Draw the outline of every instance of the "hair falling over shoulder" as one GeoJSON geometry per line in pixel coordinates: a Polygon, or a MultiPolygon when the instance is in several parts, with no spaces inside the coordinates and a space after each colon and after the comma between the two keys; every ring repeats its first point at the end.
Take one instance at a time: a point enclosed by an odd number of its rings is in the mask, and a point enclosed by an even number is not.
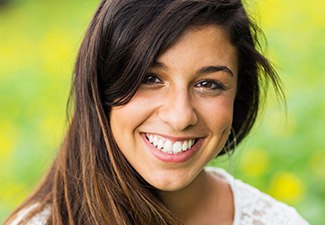
{"type": "Polygon", "coordinates": [[[80,48],[76,62],[70,98],[73,108],[70,125],[59,152],[50,170],[38,188],[11,216],[4,224],[9,224],[22,209],[35,205],[20,223],[23,224],[50,206],[50,214],[46,224],[67,225],[79,224],[96,225],[110,224],[115,225],[177,225],[181,223],[156,195],[154,190],[130,165],[119,150],[114,140],[110,127],[110,108],[127,103],[135,93],[147,70],[157,57],[175,42],[188,27],[193,26],[215,25],[223,27],[229,34],[232,43],[237,48],[239,61],[238,90],[235,105],[233,126],[238,143],[248,134],[254,123],[258,112],[262,79],[271,81],[275,88],[281,92],[277,76],[269,62],[256,48],[258,29],[248,17],[240,0],[116,0],[108,1],[102,0],[93,18],[80,48]]]}

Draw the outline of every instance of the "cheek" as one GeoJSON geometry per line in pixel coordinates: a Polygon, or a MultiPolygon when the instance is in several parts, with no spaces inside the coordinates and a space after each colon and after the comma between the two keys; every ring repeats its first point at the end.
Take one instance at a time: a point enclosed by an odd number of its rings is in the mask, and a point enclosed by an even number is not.
{"type": "Polygon", "coordinates": [[[149,98],[142,96],[137,92],[133,97],[127,104],[120,106],[112,108],[110,116],[110,122],[114,137],[116,133],[124,133],[125,136],[129,135],[131,131],[135,130],[142,123],[152,114],[152,102],[149,98]]]}
{"type": "Polygon", "coordinates": [[[213,133],[217,133],[222,132],[226,129],[228,129],[231,127],[233,115],[233,102],[232,98],[219,98],[206,102],[198,108],[201,108],[200,113],[205,123],[210,129],[213,133]]]}

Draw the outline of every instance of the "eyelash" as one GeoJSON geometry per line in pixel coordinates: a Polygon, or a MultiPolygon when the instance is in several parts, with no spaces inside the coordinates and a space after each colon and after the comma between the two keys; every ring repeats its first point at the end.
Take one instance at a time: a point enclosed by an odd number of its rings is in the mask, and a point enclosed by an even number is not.
{"type": "MultiPolygon", "coordinates": [[[[200,88],[205,89],[212,92],[215,91],[219,91],[226,90],[226,88],[224,84],[219,81],[211,79],[204,79],[206,80],[202,80],[196,83],[194,86],[200,88]]],[[[155,74],[151,73],[149,73],[143,78],[142,83],[144,85],[151,86],[159,84],[162,84],[163,82],[159,76],[155,74]]]]}
{"type": "Polygon", "coordinates": [[[152,73],[147,73],[149,74],[146,74],[142,81],[142,84],[150,86],[153,85],[157,84],[161,84],[162,82],[162,80],[157,75],[152,73]],[[154,81],[152,80],[155,79],[154,81]]]}
{"type": "Polygon", "coordinates": [[[208,79],[204,80],[203,80],[196,83],[195,86],[198,87],[208,89],[212,91],[219,90],[225,90],[225,85],[220,82],[216,80],[208,79]]]}

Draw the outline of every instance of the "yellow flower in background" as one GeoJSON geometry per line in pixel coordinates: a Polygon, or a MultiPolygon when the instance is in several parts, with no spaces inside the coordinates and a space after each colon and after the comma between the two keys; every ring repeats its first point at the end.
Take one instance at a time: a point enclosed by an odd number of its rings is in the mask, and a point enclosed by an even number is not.
{"type": "Polygon", "coordinates": [[[239,165],[241,171],[247,175],[254,177],[261,176],[268,169],[269,163],[269,156],[266,150],[260,149],[250,149],[242,154],[240,158],[239,165]]]}
{"type": "Polygon", "coordinates": [[[43,137],[44,134],[44,137],[42,138],[47,138],[50,145],[53,146],[57,146],[61,140],[63,136],[64,132],[64,120],[59,116],[54,114],[52,115],[48,115],[44,118],[43,118],[39,128],[40,129],[40,133],[43,137]]]}
{"type": "Polygon", "coordinates": [[[313,24],[315,28],[318,28],[323,29],[325,24],[324,9],[325,11],[325,1],[323,0],[314,0],[312,4],[309,4],[311,3],[307,1],[303,1],[304,3],[305,11],[308,12],[309,18],[308,24],[313,24]]]}
{"type": "Polygon", "coordinates": [[[18,136],[17,132],[14,128],[13,124],[9,122],[3,121],[1,121],[0,126],[0,135],[1,139],[0,144],[0,160],[1,164],[2,164],[7,161],[11,155],[11,154],[15,147],[18,136]]]}
{"type": "Polygon", "coordinates": [[[309,163],[311,168],[311,170],[314,176],[318,179],[324,182],[325,182],[325,153],[324,151],[320,151],[318,152],[313,154],[309,163]]]}
{"type": "Polygon", "coordinates": [[[0,47],[0,78],[11,77],[14,72],[21,70],[26,67],[33,63],[33,61],[37,57],[34,52],[32,43],[25,37],[19,37],[12,35],[13,36],[9,39],[0,40],[0,47]]]}
{"type": "Polygon", "coordinates": [[[302,182],[300,178],[294,174],[289,172],[282,172],[275,174],[272,179],[269,190],[269,194],[270,194],[277,199],[291,204],[295,204],[302,200],[304,195],[305,189],[302,182]]]}
{"type": "Polygon", "coordinates": [[[310,25],[317,29],[318,28],[323,28],[325,24],[325,18],[323,15],[325,8],[325,1],[321,0],[314,0],[312,4],[308,1],[296,1],[266,0],[260,0],[255,3],[255,10],[259,16],[258,18],[261,19],[262,27],[272,28],[276,28],[280,26],[280,25],[285,26],[283,23],[284,17],[287,19],[294,18],[298,20],[301,24],[300,29],[310,29],[310,25]]]}
{"type": "Polygon", "coordinates": [[[275,0],[270,1],[262,0],[258,0],[260,1],[256,1],[256,3],[254,11],[259,15],[258,18],[261,22],[262,27],[278,27],[280,23],[281,25],[281,20],[283,19],[283,15],[285,15],[285,9],[289,7],[292,8],[292,4],[287,1],[275,0]]]}
{"type": "Polygon", "coordinates": [[[70,34],[65,33],[61,31],[55,30],[49,30],[44,36],[42,40],[39,44],[39,49],[42,61],[41,63],[43,64],[47,72],[54,75],[65,73],[69,74],[73,67],[74,57],[77,50],[77,45],[76,40],[73,39],[70,34]]]}

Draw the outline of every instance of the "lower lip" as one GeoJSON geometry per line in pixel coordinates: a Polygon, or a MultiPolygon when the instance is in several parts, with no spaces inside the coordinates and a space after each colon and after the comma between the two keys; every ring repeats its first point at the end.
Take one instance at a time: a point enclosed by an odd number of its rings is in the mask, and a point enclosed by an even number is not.
{"type": "Polygon", "coordinates": [[[191,149],[186,150],[176,154],[168,154],[158,149],[149,142],[145,134],[141,134],[141,135],[145,142],[148,146],[151,153],[151,154],[161,161],[165,162],[166,163],[183,163],[189,160],[195,153],[200,147],[202,144],[202,139],[200,139],[193,145],[191,149]]]}

